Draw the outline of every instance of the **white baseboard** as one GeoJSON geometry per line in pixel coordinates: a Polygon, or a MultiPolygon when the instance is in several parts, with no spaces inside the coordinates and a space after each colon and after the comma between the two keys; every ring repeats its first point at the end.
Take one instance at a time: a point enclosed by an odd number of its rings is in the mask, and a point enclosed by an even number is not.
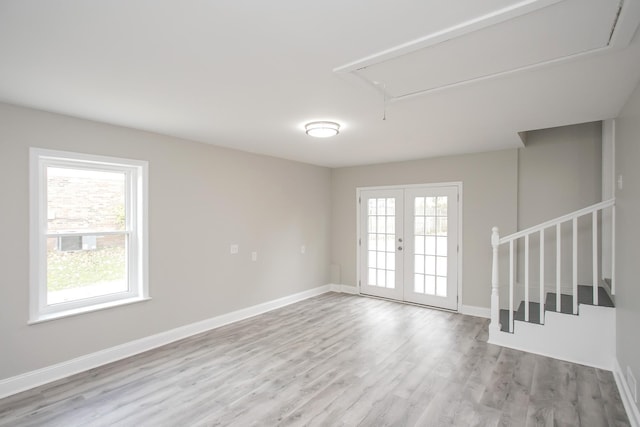
{"type": "Polygon", "coordinates": [[[616,358],[613,373],[625,409],[632,427],[640,427],[640,411],[633,399],[631,391],[626,380],[626,377],[623,370],[620,365],[618,360],[616,358]]]}
{"type": "Polygon", "coordinates": [[[347,285],[339,284],[329,284],[330,288],[332,292],[344,293],[351,294],[355,294],[355,295],[359,294],[358,289],[356,286],[347,285]]]}
{"type": "MultiPolygon", "coordinates": [[[[326,285],[235,311],[163,332],[89,354],[60,363],[5,379],[0,380],[0,398],[5,397],[48,383],[91,369],[110,363],[213,329],[301,301],[333,290],[333,285],[326,285]]],[[[349,292],[349,288],[345,290],[340,292],[349,292]]]]}
{"type": "Polygon", "coordinates": [[[491,318],[491,312],[490,308],[475,306],[466,305],[462,305],[459,312],[462,314],[467,315],[484,318],[491,318]]]}

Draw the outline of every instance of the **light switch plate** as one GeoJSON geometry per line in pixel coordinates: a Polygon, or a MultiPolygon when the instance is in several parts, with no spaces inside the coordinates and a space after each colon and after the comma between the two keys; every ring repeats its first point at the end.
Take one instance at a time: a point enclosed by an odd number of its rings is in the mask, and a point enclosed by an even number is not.
{"type": "Polygon", "coordinates": [[[239,250],[239,245],[235,244],[231,244],[230,249],[230,253],[233,254],[238,254],[239,250]]]}

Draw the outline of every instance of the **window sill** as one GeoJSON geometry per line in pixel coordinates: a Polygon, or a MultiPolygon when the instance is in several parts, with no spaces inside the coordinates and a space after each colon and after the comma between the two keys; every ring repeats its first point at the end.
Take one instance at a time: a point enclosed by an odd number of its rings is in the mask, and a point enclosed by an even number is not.
{"type": "Polygon", "coordinates": [[[137,297],[133,298],[123,299],[95,305],[67,310],[51,313],[43,314],[29,320],[26,324],[31,325],[46,322],[54,320],[78,315],[112,308],[147,301],[153,299],[150,297],[137,297]]]}

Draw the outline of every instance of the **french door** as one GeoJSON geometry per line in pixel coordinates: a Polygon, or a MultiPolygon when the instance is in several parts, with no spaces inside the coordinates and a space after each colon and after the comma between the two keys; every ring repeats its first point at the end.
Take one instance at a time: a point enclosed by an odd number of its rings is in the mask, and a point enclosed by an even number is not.
{"type": "Polygon", "coordinates": [[[360,208],[360,293],[455,310],[457,309],[458,286],[458,233],[459,223],[458,200],[458,185],[433,186],[379,189],[361,189],[359,193],[360,208]]]}

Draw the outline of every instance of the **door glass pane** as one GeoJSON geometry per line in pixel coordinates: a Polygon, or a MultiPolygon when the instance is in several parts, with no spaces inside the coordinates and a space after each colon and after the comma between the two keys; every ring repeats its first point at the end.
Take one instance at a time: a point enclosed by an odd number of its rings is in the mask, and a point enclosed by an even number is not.
{"type": "Polygon", "coordinates": [[[368,285],[386,288],[395,288],[395,258],[396,254],[395,245],[396,241],[395,228],[395,198],[370,198],[367,203],[368,208],[367,212],[368,232],[368,263],[367,267],[368,277],[367,281],[368,285]]]}
{"type": "Polygon", "coordinates": [[[419,293],[424,293],[424,288],[425,276],[422,274],[415,274],[414,277],[414,292],[419,293]]]}
{"type": "Polygon", "coordinates": [[[435,238],[431,237],[431,239],[433,239],[437,241],[437,249],[435,253],[436,255],[443,256],[447,256],[447,245],[448,241],[447,237],[439,237],[435,238]]]}
{"type": "Polygon", "coordinates": [[[386,203],[386,211],[387,209],[386,215],[389,216],[395,216],[395,199],[393,198],[387,198],[386,203]]]}
{"type": "Polygon", "coordinates": [[[415,215],[418,216],[424,216],[425,206],[425,198],[423,197],[416,197],[415,200],[415,215]]]}
{"type": "Polygon", "coordinates": [[[435,295],[436,291],[435,280],[435,276],[431,275],[427,275],[429,276],[425,276],[425,292],[423,293],[430,295],[435,295]]]}
{"type": "Polygon", "coordinates": [[[376,206],[376,200],[374,199],[369,199],[368,204],[368,215],[372,215],[375,216],[377,211],[376,206]]]}
{"type": "Polygon", "coordinates": [[[446,297],[447,295],[447,281],[446,277],[437,277],[436,280],[437,281],[436,294],[437,296],[446,297]]]}
{"type": "Polygon", "coordinates": [[[436,274],[439,276],[446,277],[447,275],[447,258],[445,257],[436,257],[436,274]]]}
{"type": "Polygon", "coordinates": [[[425,263],[425,257],[421,255],[415,255],[415,268],[415,273],[419,274],[423,274],[424,273],[425,263]]]}
{"type": "Polygon", "coordinates": [[[428,255],[435,255],[436,253],[436,238],[433,236],[425,236],[425,254],[428,255]]]}
{"type": "Polygon", "coordinates": [[[415,197],[414,202],[414,269],[414,288],[415,292],[429,295],[446,296],[447,274],[447,228],[448,198],[444,196],[436,197],[415,197]]]}

